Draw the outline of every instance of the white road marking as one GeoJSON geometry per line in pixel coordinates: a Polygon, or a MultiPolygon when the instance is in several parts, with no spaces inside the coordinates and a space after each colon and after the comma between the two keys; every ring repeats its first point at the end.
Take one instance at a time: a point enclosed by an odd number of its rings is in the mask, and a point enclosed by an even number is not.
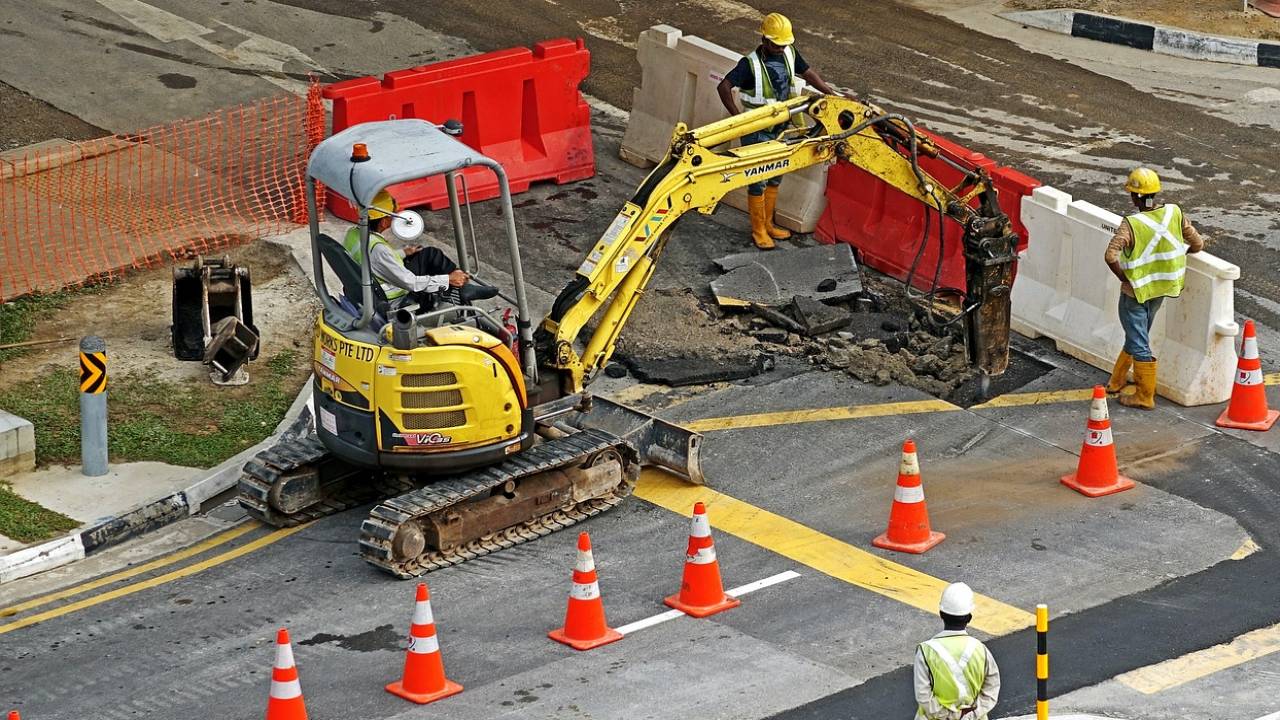
{"type": "Polygon", "coordinates": [[[1278,711],[1256,719],[1258,720],[1280,720],[1280,711],[1278,711]]]}
{"type": "Polygon", "coordinates": [[[294,46],[221,21],[220,25],[247,38],[232,48],[226,48],[206,38],[215,31],[188,19],[138,0],[96,0],[99,4],[110,10],[162,43],[170,43],[184,40],[234,65],[259,72],[259,77],[292,93],[305,94],[308,87],[305,82],[279,76],[287,62],[293,61],[312,69],[327,73],[317,62],[294,46]]]}
{"type": "MultiPolygon", "coordinates": [[[[736,598],[776,584],[800,577],[798,572],[790,570],[725,591],[727,594],[736,598]]],[[[635,631],[642,630],[685,615],[684,613],[678,610],[671,610],[616,628],[616,630],[624,636],[635,631]]]]}

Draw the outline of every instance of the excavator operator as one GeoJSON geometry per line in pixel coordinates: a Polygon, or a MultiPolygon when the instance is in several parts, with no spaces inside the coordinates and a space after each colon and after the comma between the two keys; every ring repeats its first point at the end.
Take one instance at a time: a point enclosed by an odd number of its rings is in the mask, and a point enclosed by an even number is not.
{"type": "MultiPolygon", "coordinates": [[[[732,116],[742,112],[735,105],[732,89],[738,88],[745,111],[800,95],[804,80],[827,95],[841,95],[838,91],[828,85],[794,48],[794,36],[789,19],[780,13],[771,13],[764,18],[760,29],[761,43],[755,51],[743,57],[718,85],[717,90],[724,106],[732,116]]],[[[748,186],[748,192],[753,241],[758,249],[769,250],[775,247],[775,241],[790,238],[790,232],[774,224],[774,209],[781,180],[780,176],[748,186]]],[[[785,122],[771,128],[749,134],[741,138],[741,144],[746,145],[776,139],[786,127],[785,122]]]]}
{"type": "MultiPolygon", "coordinates": [[[[445,253],[435,247],[409,246],[402,252],[395,249],[382,235],[390,226],[392,214],[398,210],[394,198],[384,190],[376,195],[368,213],[371,225],[369,235],[370,270],[374,277],[381,285],[387,299],[395,307],[410,297],[426,309],[433,308],[437,297],[446,291],[454,290],[454,300],[463,305],[494,297],[498,292],[497,288],[473,282],[468,274],[460,269],[445,253]]],[[[362,264],[359,228],[354,226],[344,235],[343,248],[357,264],[362,264]]]]}

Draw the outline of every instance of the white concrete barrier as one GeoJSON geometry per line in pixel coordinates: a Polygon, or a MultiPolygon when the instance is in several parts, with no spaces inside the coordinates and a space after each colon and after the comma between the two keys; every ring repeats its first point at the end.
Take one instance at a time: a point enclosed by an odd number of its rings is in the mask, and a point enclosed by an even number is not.
{"type": "MultiPolygon", "coordinates": [[[[624,161],[640,167],[651,167],[667,154],[675,124],[682,121],[691,128],[717,121],[727,116],[716,89],[717,85],[736,64],[743,53],[725,48],[667,25],[656,25],[640,34],[637,47],[637,57],[642,70],[641,85],[634,90],[632,107],[620,154],[624,161]]],[[[777,223],[797,232],[813,232],[825,207],[826,164],[787,175],[781,186],[775,213],[777,223]]],[[[747,204],[745,188],[726,195],[724,203],[745,211],[747,204]]]]}
{"type": "MultiPolygon", "coordinates": [[[[1046,336],[1055,340],[1058,350],[1109,372],[1123,345],[1123,333],[1118,320],[1119,282],[1106,267],[1102,256],[1122,217],[1084,201],[1073,201],[1070,195],[1051,187],[1040,187],[1022,200],[1022,221],[1029,231],[1029,249],[1019,264],[1012,297],[1014,331],[1032,337],[1046,336]]],[[[1220,403],[1229,399],[1236,361],[1233,338],[1240,332],[1234,317],[1234,280],[1240,277],[1240,268],[1205,252],[1188,256],[1185,290],[1179,298],[1166,300],[1150,333],[1154,352],[1160,363],[1157,390],[1159,395],[1186,406],[1220,403]]]]}

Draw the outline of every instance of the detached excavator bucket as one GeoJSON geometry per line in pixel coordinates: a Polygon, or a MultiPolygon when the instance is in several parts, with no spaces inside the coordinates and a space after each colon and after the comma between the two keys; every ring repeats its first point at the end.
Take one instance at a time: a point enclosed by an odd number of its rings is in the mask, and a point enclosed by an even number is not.
{"type": "Polygon", "coordinates": [[[707,484],[700,465],[701,435],[643,412],[597,396],[591,396],[589,412],[571,412],[562,422],[578,429],[594,428],[608,432],[626,440],[636,448],[644,465],[660,467],[696,484],[707,484]]]}

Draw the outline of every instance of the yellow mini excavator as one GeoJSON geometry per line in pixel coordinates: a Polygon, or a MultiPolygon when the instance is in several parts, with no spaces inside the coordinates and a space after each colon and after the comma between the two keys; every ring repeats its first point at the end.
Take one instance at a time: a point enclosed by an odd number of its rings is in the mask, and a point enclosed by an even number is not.
{"type": "MultiPolygon", "coordinates": [[[[1016,237],[996,202],[995,188],[982,168],[966,168],[961,184],[949,189],[919,169],[921,154],[938,155],[937,148],[906,119],[853,100],[812,95],[766,106],[698,129],[676,126],[671,148],[608,227],[534,332],[523,276],[507,179],[501,166],[451,137],[457,126],[438,126],[416,119],[357,124],[323,141],[311,155],[306,178],[316,290],[323,306],[315,324],[313,406],[272,446],[244,465],[239,500],[252,516],[275,526],[293,525],[375,499],[380,500],[363,522],[359,548],[367,561],[400,577],[413,577],[548,534],[615,506],[630,493],[642,466],[657,466],[700,484],[699,435],[589,393],[586,386],[605,366],[630,313],[647,285],[676,221],[691,208],[710,215],[727,192],[757,181],[839,159],[856,164],[939,214],[963,225],[968,290],[954,317],[964,317],[971,361],[988,374],[1000,374],[1007,364],[1009,297],[1016,237]],[[356,263],[338,242],[320,232],[316,204],[317,182],[359,208],[359,258],[369,258],[369,209],[380,190],[399,183],[442,175],[449,196],[459,265],[471,271],[457,184],[467,168],[485,168],[497,177],[508,245],[514,328],[481,307],[460,303],[437,306],[387,298],[366,262],[356,263]],[[729,149],[729,141],[798,117],[805,118],[776,140],[729,149]],[[596,327],[584,344],[578,337],[597,314],[596,327]],[[336,277],[342,290],[330,291],[325,271],[336,277]]],[[[399,235],[422,221],[403,211],[393,224],[399,235]]]]}

